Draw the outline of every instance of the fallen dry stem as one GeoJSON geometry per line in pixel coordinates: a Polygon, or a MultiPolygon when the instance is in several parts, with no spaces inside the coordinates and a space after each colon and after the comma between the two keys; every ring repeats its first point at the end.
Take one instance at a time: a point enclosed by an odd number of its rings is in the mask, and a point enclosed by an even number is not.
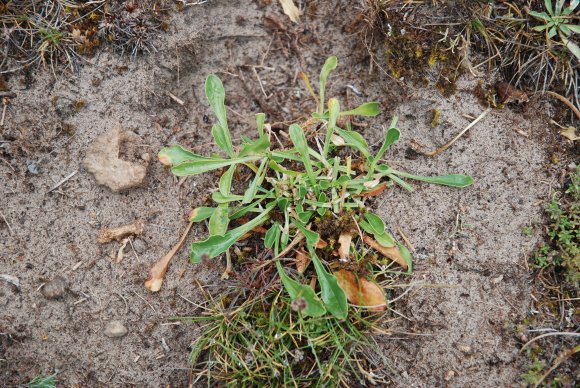
{"type": "Polygon", "coordinates": [[[551,91],[547,91],[546,93],[558,99],[559,100],[572,110],[578,119],[580,120],[580,110],[566,98],[563,96],[557,93],[551,91]]]}
{"type": "Polygon", "coordinates": [[[102,228],[99,232],[97,238],[97,242],[104,244],[113,241],[120,241],[130,236],[137,236],[142,234],[144,229],[144,221],[140,219],[128,225],[126,225],[116,228],[102,228]]]}
{"type": "Polygon", "coordinates": [[[489,107],[481,114],[462,131],[449,142],[433,151],[429,152],[420,152],[425,155],[433,157],[436,156],[444,151],[448,148],[456,141],[481,120],[491,111],[491,107],[489,107]]]}
{"type": "Polygon", "coordinates": [[[146,288],[153,292],[159,291],[162,285],[165,274],[172,259],[175,255],[181,248],[194,222],[190,222],[183,234],[179,242],[161,259],[155,264],[149,272],[147,280],[144,283],[146,288]]]}

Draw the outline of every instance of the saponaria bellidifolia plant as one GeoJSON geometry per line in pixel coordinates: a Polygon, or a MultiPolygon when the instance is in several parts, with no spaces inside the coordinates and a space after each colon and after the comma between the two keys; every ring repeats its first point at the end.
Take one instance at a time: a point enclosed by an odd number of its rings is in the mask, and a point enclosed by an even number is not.
{"type": "Polygon", "coordinates": [[[393,168],[382,161],[384,154],[400,137],[396,116],[392,119],[381,147],[375,154],[371,152],[369,145],[360,133],[353,130],[348,118],[353,116],[374,117],[380,113],[378,102],[365,103],[352,110],[342,111],[338,99],[325,100],[327,77],[337,65],[337,57],[329,57],[320,72],[318,95],[314,91],[307,76],[302,76],[318,108],[304,124],[290,124],[288,131],[289,144],[285,147],[275,141],[262,113],[256,115],[258,137],[254,139],[243,137],[238,148],[233,145],[224,106],[225,93],[222,83],[216,75],[208,75],[205,85],[205,93],[218,120],[212,127],[213,140],[225,155],[202,156],[177,145],[161,149],[157,157],[177,176],[183,177],[220,169],[225,170],[219,180],[218,189],[211,195],[216,207],[197,207],[190,214],[190,222],[208,221],[209,237],[192,243],[190,261],[194,263],[220,256],[258,227],[266,228],[263,244],[271,256],[263,265],[274,265],[284,287],[302,316],[316,317],[328,313],[340,319],[345,318],[348,312],[347,300],[356,305],[367,306],[372,309],[385,309],[384,299],[378,303],[365,300],[365,285],[358,279],[357,286],[349,287],[353,273],[346,270],[353,259],[364,255],[353,255],[365,244],[397,263],[410,274],[412,270],[411,253],[388,232],[382,219],[367,209],[365,199],[380,194],[386,187],[396,184],[409,191],[414,189],[405,179],[463,188],[473,183],[472,177],[455,174],[429,177],[413,175],[393,168]],[[300,274],[312,262],[320,290],[287,273],[294,261],[300,274]],[[253,175],[243,193],[232,193],[232,181],[242,167],[249,169],[253,175]],[[345,220],[336,231],[323,230],[322,220],[345,220]],[[289,260],[294,255],[297,260],[289,260]]]}

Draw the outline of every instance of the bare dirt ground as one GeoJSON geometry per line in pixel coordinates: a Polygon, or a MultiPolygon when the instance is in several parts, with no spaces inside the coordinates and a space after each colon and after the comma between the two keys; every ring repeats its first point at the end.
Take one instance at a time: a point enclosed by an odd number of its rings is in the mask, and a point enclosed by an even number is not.
{"type": "MultiPolygon", "coordinates": [[[[0,129],[0,273],[18,277],[20,289],[0,281],[0,385],[10,387],[25,383],[38,374],[56,371],[63,386],[187,386],[190,382],[187,350],[196,333],[194,325],[174,323],[170,317],[196,314],[192,303],[204,300],[196,283],[218,283],[221,270],[189,265],[187,248],[182,250],[171,266],[161,292],[153,295],[142,286],[150,267],[176,243],[185,226],[184,216],[191,207],[203,204],[217,181],[212,174],[187,179],[181,186],[157,161],[152,161],[143,187],[119,194],[97,184],[81,163],[91,143],[118,124],[141,137],[136,149],[153,157],[162,146],[177,142],[209,154],[211,112],[204,98],[203,85],[207,73],[218,73],[224,82],[234,137],[254,132],[254,114],[263,110],[271,122],[287,121],[309,113],[313,104],[298,75],[298,71],[315,76],[328,55],[337,55],[340,65],[331,78],[329,95],[338,96],[344,106],[353,107],[365,101],[379,100],[385,113],[369,122],[363,133],[374,144],[380,140],[392,114],[399,115],[402,139],[388,154],[391,164],[419,174],[465,173],[473,176],[476,184],[464,190],[420,184],[412,195],[395,186],[376,200],[376,209],[397,236],[401,230],[415,248],[415,271],[409,282],[413,288],[395,307],[389,327],[393,335],[380,337],[385,367],[394,386],[519,386],[524,361],[519,355],[513,327],[529,312],[530,290],[526,256],[537,241],[522,234],[522,228],[542,218],[542,203],[554,178],[546,175],[546,145],[552,138],[547,125],[550,108],[533,98],[526,106],[492,111],[464,137],[435,159],[412,152],[413,139],[431,150],[447,142],[484,110],[472,92],[479,79],[467,73],[460,80],[457,93],[446,99],[433,87],[402,86],[377,68],[370,72],[370,58],[356,31],[350,32],[357,9],[348,1],[308,5],[299,25],[287,19],[276,2],[270,5],[245,0],[242,5],[219,0],[187,9],[174,17],[169,32],[154,42],[159,52],[133,61],[108,51],[89,59],[78,75],[58,75],[56,79],[46,71],[11,77],[8,85],[17,95],[6,115],[5,129],[0,129]],[[146,219],[145,233],[132,244],[119,264],[113,258],[120,243],[97,244],[98,229],[127,224],[139,218],[146,219]],[[123,338],[109,338],[102,333],[110,320],[120,320],[129,332],[123,338]],[[61,277],[67,286],[50,300],[40,286],[61,277]],[[441,110],[441,124],[433,130],[430,125],[430,110],[441,110]],[[77,170],[73,177],[49,193],[54,184],[77,170]],[[346,85],[353,85],[363,96],[357,97],[346,85]],[[168,96],[169,92],[185,102],[183,106],[168,96]]],[[[206,231],[200,224],[189,239],[199,239],[206,231]]],[[[392,296],[400,295],[406,288],[396,289],[392,296]]],[[[382,48],[375,48],[380,63],[382,48]]]]}

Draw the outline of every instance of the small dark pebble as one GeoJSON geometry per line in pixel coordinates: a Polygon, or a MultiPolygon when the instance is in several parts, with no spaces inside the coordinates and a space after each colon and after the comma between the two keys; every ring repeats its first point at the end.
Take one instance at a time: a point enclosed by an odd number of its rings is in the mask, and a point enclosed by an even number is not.
{"type": "Polygon", "coordinates": [[[61,298],[65,293],[67,289],[67,285],[65,280],[62,276],[57,276],[52,280],[45,284],[41,291],[41,292],[46,299],[52,300],[61,298]]]}

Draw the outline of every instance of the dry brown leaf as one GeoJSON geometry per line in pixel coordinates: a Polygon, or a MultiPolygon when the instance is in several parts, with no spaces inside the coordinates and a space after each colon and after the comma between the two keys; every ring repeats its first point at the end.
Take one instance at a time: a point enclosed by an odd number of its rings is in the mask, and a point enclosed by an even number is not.
{"type": "Polygon", "coordinates": [[[118,251],[116,259],[116,263],[119,263],[123,260],[124,256],[124,250],[129,242],[129,238],[125,238],[122,242],[122,244],[118,251]]]}
{"type": "Polygon", "coordinates": [[[283,8],[284,13],[294,22],[297,23],[299,22],[299,19],[302,13],[299,8],[297,8],[293,1],[294,0],[279,0],[283,8]]]}
{"type": "Polygon", "coordinates": [[[172,259],[182,246],[185,241],[188,234],[193,224],[191,221],[182,236],[180,240],[166,255],[155,264],[149,272],[148,277],[144,284],[146,288],[153,292],[159,291],[163,282],[165,274],[169,265],[169,264],[172,259]]]}
{"type": "Polygon", "coordinates": [[[380,244],[375,240],[366,234],[363,238],[363,241],[368,245],[379,252],[386,257],[394,261],[400,265],[403,269],[407,270],[408,266],[406,262],[401,254],[399,249],[397,246],[391,247],[385,247],[380,244]]]}
{"type": "Polygon", "coordinates": [[[328,244],[326,241],[320,238],[319,238],[314,248],[321,249],[325,248],[328,244]]]}
{"type": "Polygon", "coordinates": [[[120,241],[130,236],[134,236],[141,235],[144,229],[144,220],[137,220],[130,224],[115,228],[102,228],[99,232],[97,238],[97,242],[102,244],[110,242],[114,240],[120,241]]]}
{"type": "Polygon", "coordinates": [[[296,254],[296,267],[297,271],[302,275],[312,260],[309,258],[307,253],[303,250],[298,250],[296,254]]]}
{"type": "Polygon", "coordinates": [[[572,127],[565,127],[567,128],[561,130],[560,133],[563,136],[567,138],[572,141],[575,141],[580,139],[580,136],[577,136],[576,133],[576,128],[572,127]]]}
{"type": "Polygon", "coordinates": [[[364,278],[359,277],[352,272],[344,269],[333,273],[337,279],[339,285],[344,291],[349,302],[355,305],[367,307],[372,311],[382,311],[386,309],[387,303],[382,289],[376,284],[364,278]]]}
{"type": "Polygon", "coordinates": [[[368,191],[364,192],[359,195],[361,197],[366,197],[375,196],[380,194],[384,191],[387,186],[387,183],[383,183],[383,184],[378,185],[372,189],[368,191]]]}
{"type": "Polygon", "coordinates": [[[350,233],[342,232],[339,237],[338,241],[339,245],[338,253],[341,261],[348,261],[350,257],[350,245],[352,240],[352,236],[350,233]]]}

